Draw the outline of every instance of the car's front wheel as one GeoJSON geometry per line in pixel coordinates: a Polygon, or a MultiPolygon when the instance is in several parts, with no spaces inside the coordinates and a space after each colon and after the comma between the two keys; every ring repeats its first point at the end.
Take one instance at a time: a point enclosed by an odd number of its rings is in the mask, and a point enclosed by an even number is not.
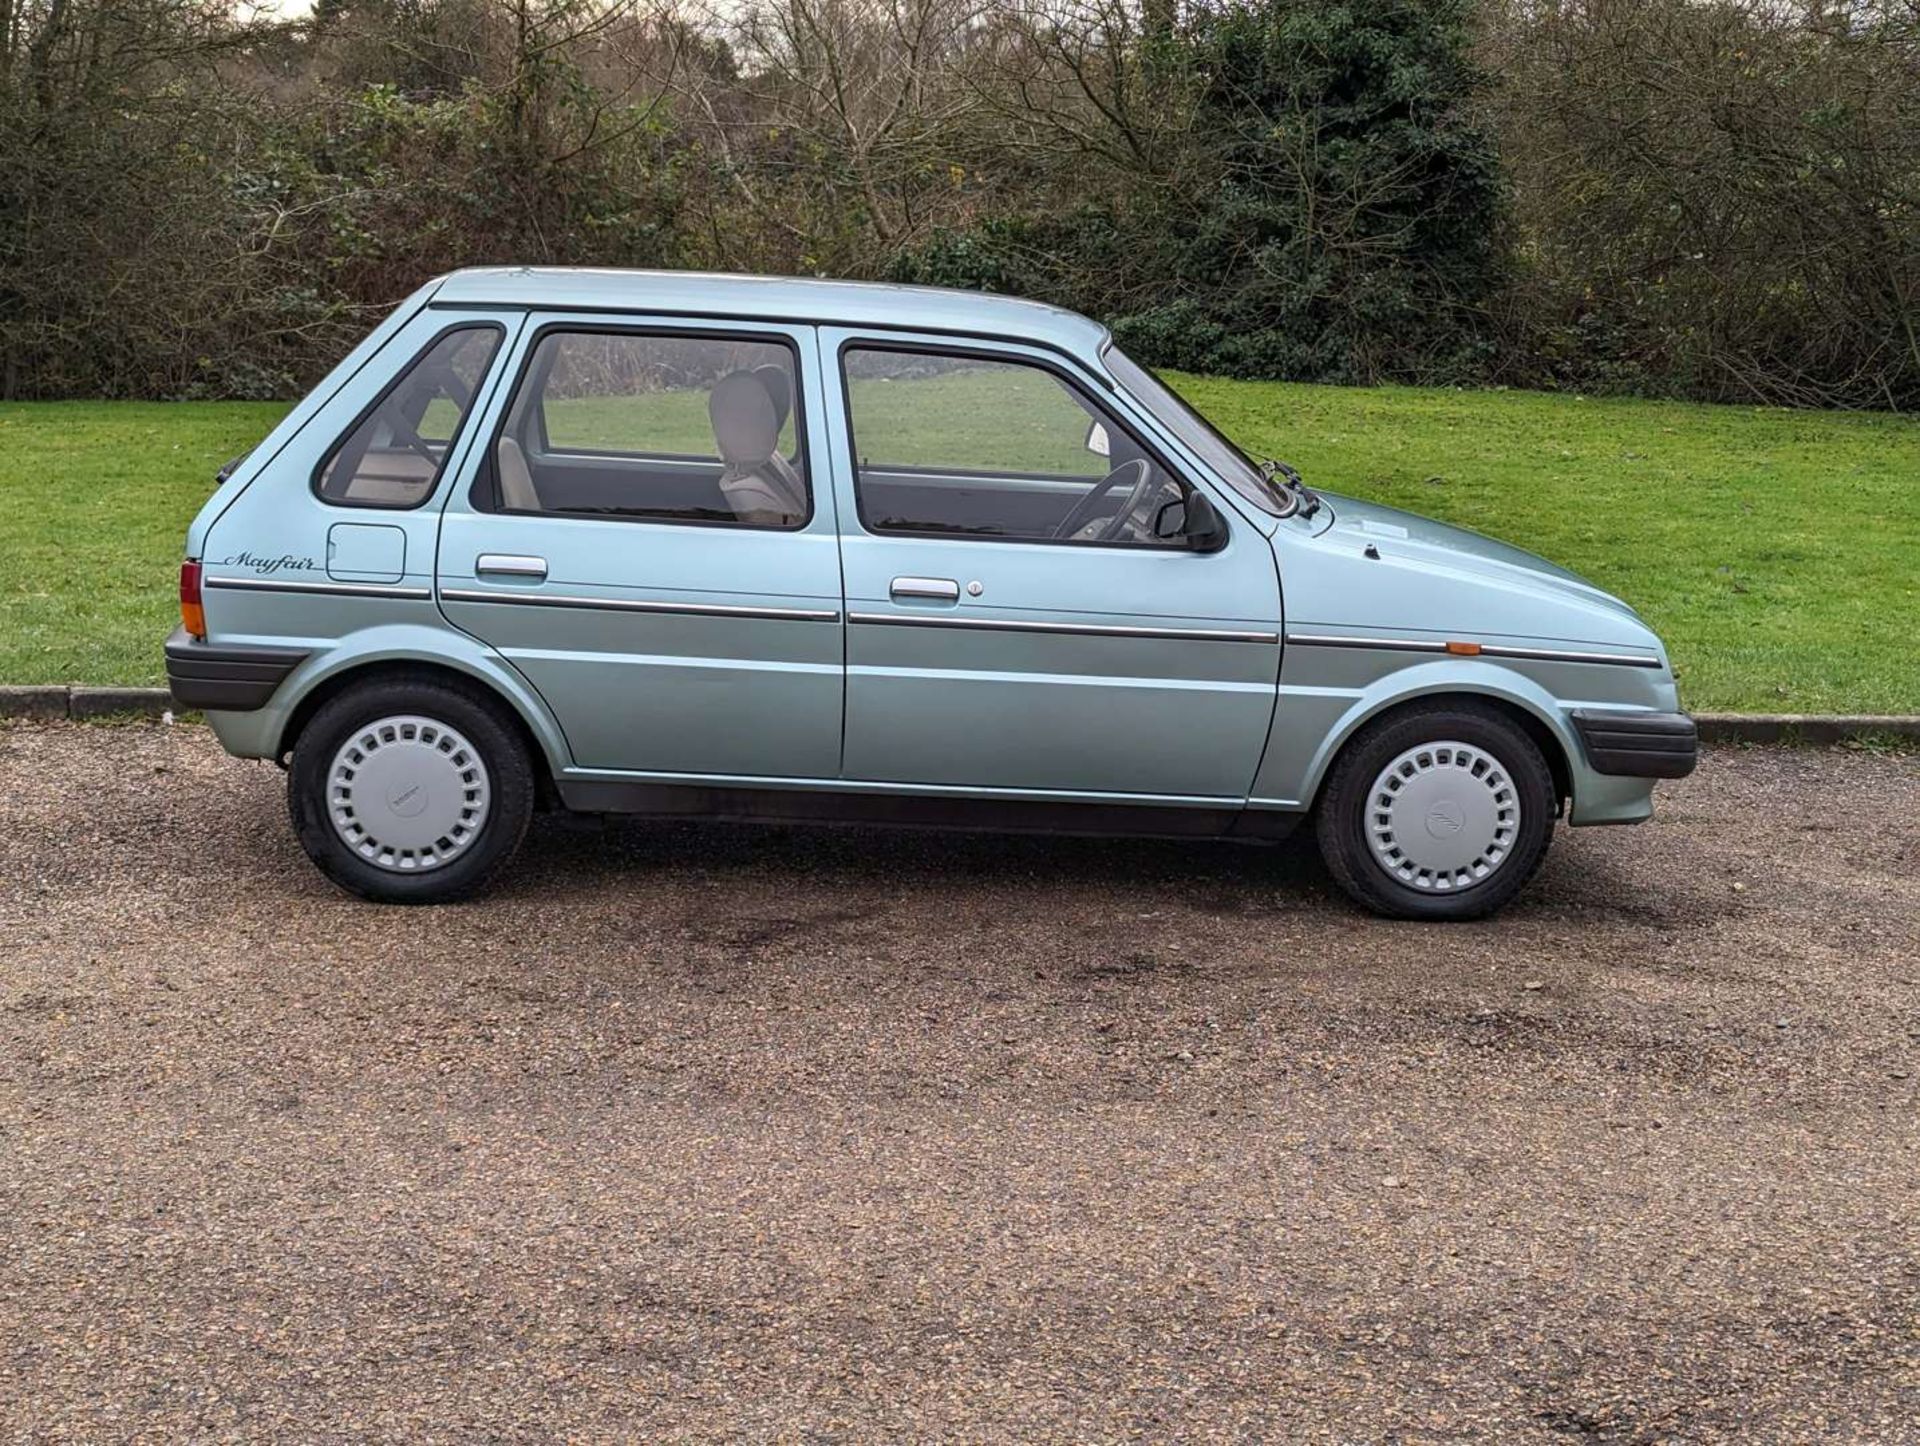
{"type": "Polygon", "coordinates": [[[1315,822],[1320,846],[1333,878],[1360,904],[1387,917],[1430,920],[1472,919],[1492,913],[1518,894],[1539,867],[1551,838],[1556,793],[1550,768],[1531,736],[1496,708],[1470,700],[1441,700],[1407,707],[1366,726],[1343,748],[1320,794],[1315,822]]]}
{"type": "Polygon", "coordinates": [[[376,679],[347,689],[317,710],[297,739],[288,779],[289,810],[300,842],[321,872],[350,892],[385,903],[441,903],[464,898],[480,891],[512,856],[525,834],[534,805],[535,785],[529,752],[501,708],[481,695],[437,678],[376,679]]]}

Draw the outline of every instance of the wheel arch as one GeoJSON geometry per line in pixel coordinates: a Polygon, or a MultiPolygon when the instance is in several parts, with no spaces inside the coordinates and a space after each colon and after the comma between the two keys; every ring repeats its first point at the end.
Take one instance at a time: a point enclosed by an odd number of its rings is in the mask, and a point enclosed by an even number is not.
{"type": "Polygon", "coordinates": [[[1574,795],[1576,763],[1580,756],[1560,708],[1550,694],[1522,675],[1491,665],[1471,665],[1469,672],[1456,665],[1436,664],[1403,670],[1363,693],[1329,731],[1311,761],[1301,798],[1308,809],[1317,805],[1328,773],[1338,756],[1362,729],[1377,721],[1413,707],[1457,698],[1490,706],[1524,730],[1540,750],[1548,766],[1556,792],[1556,817],[1568,808],[1574,795]]]}
{"type": "Polygon", "coordinates": [[[475,648],[449,648],[446,633],[434,630],[428,651],[414,639],[397,637],[355,639],[356,647],[332,651],[320,667],[304,678],[276,733],[270,756],[284,762],[310,718],[328,702],[350,688],[374,680],[404,677],[436,681],[455,686],[501,709],[518,732],[536,766],[544,795],[552,795],[553,779],[570,764],[566,740],[544,699],[503,660],[475,648]]]}

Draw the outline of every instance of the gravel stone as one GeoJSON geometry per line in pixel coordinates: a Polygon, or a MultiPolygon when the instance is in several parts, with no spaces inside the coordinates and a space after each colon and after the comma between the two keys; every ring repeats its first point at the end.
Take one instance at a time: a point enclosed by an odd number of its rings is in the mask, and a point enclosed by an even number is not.
{"type": "Polygon", "coordinates": [[[497,893],[458,908],[380,909],[333,891],[289,837],[278,770],[227,758],[203,727],[0,726],[0,1436],[41,1441],[431,1440],[1737,1442],[1920,1441],[1920,1084],[1920,874],[1920,770],[1911,758],[1762,748],[1710,751],[1643,829],[1563,830],[1537,883],[1497,920],[1438,928],[1371,921],[1338,897],[1309,849],[625,822],[591,831],[542,820],[497,893]],[[1768,881],[1734,900],[1731,876],[1768,881]]]}

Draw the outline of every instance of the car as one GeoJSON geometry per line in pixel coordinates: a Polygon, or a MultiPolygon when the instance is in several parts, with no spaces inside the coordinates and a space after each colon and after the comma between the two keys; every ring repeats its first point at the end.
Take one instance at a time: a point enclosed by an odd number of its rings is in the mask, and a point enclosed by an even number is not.
{"type": "Polygon", "coordinates": [[[430,904],[474,895],[508,867],[536,810],[842,821],[1269,840],[1311,820],[1332,878],[1365,908],[1400,919],[1480,918],[1515,897],[1542,863],[1556,819],[1577,827],[1646,820],[1656,781],[1690,772],[1697,746],[1663,645],[1627,604],[1540,557],[1462,530],[1310,487],[1285,464],[1252,460],[1085,316],[1015,298],[929,288],[750,276],[487,267],[439,277],[407,299],[220,481],[189,529],[166,671],[178,706],[202,711],[229,753],[281,763],[298,841],[329,879],[370,900],[430,904]]]}

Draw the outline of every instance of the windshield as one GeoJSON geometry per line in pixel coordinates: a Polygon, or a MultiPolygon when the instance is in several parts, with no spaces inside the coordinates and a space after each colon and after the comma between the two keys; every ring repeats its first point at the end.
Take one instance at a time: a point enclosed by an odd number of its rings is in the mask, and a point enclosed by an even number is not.
{"type": "Polygon", "coordinates": [[[1107,366],[1120,385],[1207,463],[1220,479],[1264,511],[1278,517],[1290,516],[1298,506],[1290,494],[1277,494],[1256,463],[1149,370],[1135,362],[1110,342],[1102,353],[1107,366]]]}

